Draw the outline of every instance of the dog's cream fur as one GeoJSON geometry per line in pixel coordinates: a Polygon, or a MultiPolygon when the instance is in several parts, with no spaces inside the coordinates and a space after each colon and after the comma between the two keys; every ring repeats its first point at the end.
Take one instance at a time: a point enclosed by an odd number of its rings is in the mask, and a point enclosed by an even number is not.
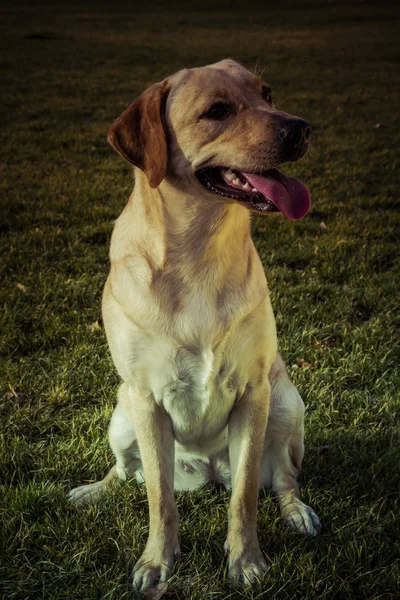
{"type": "Polygon", "coordinates": [[[200,165],[224,165],[244,171],[264,170],[278,164],[274,123],[281,113],[262,100],[259,80],[237,63],[228,60],[206,67],[182,71],[146,91],[112,126],[109,139],[116,149],[135,166],[135,188],[113,231],[110,254],[111,269],[103,295],[103,318],[112,357],[123,381],[108,435],[117,462],[103,481],[72,490],[71,499],[78,503],[94,500],[113,480],[135,475],[146,482],[150,514],[149,538],[143,554],[134,568],[134,584],[143,590],[168,577],[179,550],[177,510],[173,490],[191,490],[203,484],[216,483],[232,489],[226,550],[229,554],[229,575],[252,582],[261,577],[267,568],[257,540],[256,528],[258,488],[262,486],[270,487],[279,500],[283,517],[299,531],[315,535],[320,524],[314,512],[301,501],[296,479],[303,457],[303,402],[289,378],[277,348],[275,324],[265,274],[250,236],[250,213],[245,206],[207,191],[193,175],[200,165]],[[223,124],[197,118],[213,100],[227,97],[236,107],[236,115],[223,124]]]}

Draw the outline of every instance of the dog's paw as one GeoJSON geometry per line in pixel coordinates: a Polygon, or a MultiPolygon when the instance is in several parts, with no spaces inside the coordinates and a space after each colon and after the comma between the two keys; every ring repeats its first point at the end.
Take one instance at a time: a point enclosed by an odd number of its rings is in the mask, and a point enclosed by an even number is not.
{"type": "Polygon", "coordinates": [[[92,504],[96,502],[105,492],[105,487],[103,480],[95,483],[81,486],[73,489],[68,493],[68,498],[73,504],[82,506],[92,504]]]}
{"type": "Polygon", "coordinates": [[[155,549],[151,550],[151,546],[146,548],[144,552],[134,567],[132,575],[133,577],[133,586],[136,591],[144,592],[157,585],[161,582],[167,581],[170,576],[173,566],[180,553],[179,543],[175,543],[171,549],[155,549]]]}
{"type": "Polygon", "coordinates": [[[316,536],[320,532],[321,526],[320,520],[312,508],[299,501],[292,505],[290,509],[283,515],[288,525],[300,533],[307,535],[316,536]]]}
{"type": "Polygon", "coordinates": [[[240,540],[235,540],[235,544],[227,540],[224,545],[225,553],[229,555],[228,562],[228,577],[240,584],[245,586],[249,586],[260,581],[264,576],[267,569],[267,565],[264,559],[257,540],[253,541],[251,544],[247,543],[243,544],[240,540]]]}

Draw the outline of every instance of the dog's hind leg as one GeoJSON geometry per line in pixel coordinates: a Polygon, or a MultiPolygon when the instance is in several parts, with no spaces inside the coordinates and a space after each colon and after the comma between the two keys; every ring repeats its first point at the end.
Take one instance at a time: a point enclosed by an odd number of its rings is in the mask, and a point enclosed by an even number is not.
{"type": "Polygon", "coordinates": [[[78,487],[71,490],[68,497],[74,504],[88,504],[94,502],[105,493],[111,484],[117,480],[124,481],[129,477],[134,475],[136,470],[141,466],[140,456],[133,421],[128,406],[128,388],[124,382],[120,387],[118,394],[118,403],[112,417],[109,429],[109,441],[117,462],[111,469],[104,479],[98,482],[78,487]]]}
{"type": "Polygon", "coordinates": [[[271,398],[269,418],[266,433],[260,475],[260,487],[272,488],[272,492],[279,502],[281,513],[288,525],[302,533],[316,536],[320,528],[320,523],[319,519],[313,510],[301,501],[300,491],[297,479],[304,453],[304,404],[296,388],[290,380],[281,357],[278,354],[269,376],[271,387],[271,398]]]}

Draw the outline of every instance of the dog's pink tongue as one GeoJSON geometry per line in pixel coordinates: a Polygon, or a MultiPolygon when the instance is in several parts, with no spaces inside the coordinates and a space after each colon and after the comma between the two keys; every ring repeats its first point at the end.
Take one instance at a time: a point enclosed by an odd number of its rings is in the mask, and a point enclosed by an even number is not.
{"type": "Polygon", "coordinates": [[[242,173],[250,184],[263,194],[267,200],[270,200],[289,220],[297,220],[305,216],[310,208],[310,195],[308,190],[305,185],[298,180],[287,176],[275,169],[273,171],[273,177],[269,176],[263,176],[247,173],[242,173]]]}

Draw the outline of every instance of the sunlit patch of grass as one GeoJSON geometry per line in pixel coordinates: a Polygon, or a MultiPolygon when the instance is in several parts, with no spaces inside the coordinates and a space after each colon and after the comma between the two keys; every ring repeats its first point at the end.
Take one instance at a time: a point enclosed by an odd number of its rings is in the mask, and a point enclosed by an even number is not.
{"type": "Polygon", "coordinates": [[[223,1],[219,13],[212,2],[163,4],[155,0],[152,14],[121,0],[112,11],[106,3],[91,11],[74,2],[56,11],[44,6],[40,12],[10,4],[3,10],[0,26],[2,93],[0,180],[1,312],[0,487],[0,592],[6,599],[47,598],[132,598],[129,574],[145,543],[148,526],[146,492],[133,481],[115,489],[99,506],[79,511],[69,504],[64,493],[73,486],[101,478],[113,462],[105,436],[119,384],[99,321],[101,293],[108,269],[108,245],[112,226],[131,190],[131,169],[115,156],[105,140],[108,125],[149,84],[183,67],[201,65],[231,55],[270,82],[277,106],[312,122],[314,146],[302,162],[284,168],[302,179],[312,191],[312,212],[296,224],[280,218],[254,218],[253,235],[268,277],[282,351],[307,406],[306,455],[301,479],[304,497],[322,518],[323,530],[319,539],[306,539],[288,530],[280,520],[276,505],[266,493],[260,493],[259,536],[269,567],[266,579],[252,590],[238,590],[226,581],[223,550],[229,494],[205,492],[178,495],[183,555],[168,586],[172,597],[199,600],[206,598],[342,598],[395,599],[399,589],[399,378],[398,335],[399,235],[397,158],[400,144],[397,101],[398,13],[390,4],[309,2],[302,5],[254,3],[254,11],[223,1]],[[48,39],[29,36],[47,31],[48,39]]]}

